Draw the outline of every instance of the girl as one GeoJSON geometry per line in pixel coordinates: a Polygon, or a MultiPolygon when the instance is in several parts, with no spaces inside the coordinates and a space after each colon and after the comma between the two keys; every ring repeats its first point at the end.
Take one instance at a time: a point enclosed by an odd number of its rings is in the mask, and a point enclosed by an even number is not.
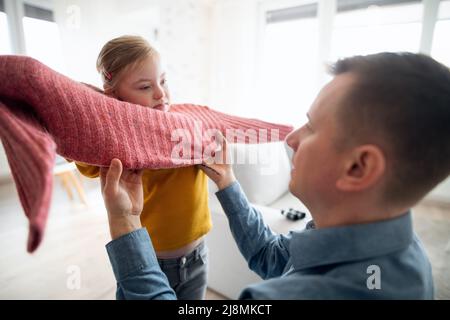
{"type": "MultiPolygon", "coordinates": [[[[195,166],[176,168],[177,169],[144,170],[142,179],[144,192],[144,206],[141,216],[142,225],[147,228],[152,240],[161,268],[166,275],[171,286],[177,294],[178,299],[204,299],[207,282],[207,249],[204,242],[204,237],[211,227],[211,221],[208,203],[207,176],[195,166]]],[[[170,112],[170,95],[166,75],[162,67],[159,53],[142,37],[134,36],[122,36],[106,43],[99,54],[97,61],[97,69],[102,77],[105,94],[114,98],[165,112],[170,112]]],[[[82,175],[93,178],[99,176],[99,168],[81,163],[76,164],[82,175]]]]}

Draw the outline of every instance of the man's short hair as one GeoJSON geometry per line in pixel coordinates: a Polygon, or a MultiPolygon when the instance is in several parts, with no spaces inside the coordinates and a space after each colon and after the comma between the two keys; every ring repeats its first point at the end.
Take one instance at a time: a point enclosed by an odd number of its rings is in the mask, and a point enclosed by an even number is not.
{"type": "Polygon", "coordinates": [[[356,56],[340,60],[331,67],[331,73],[337,75],[349,72],[356,76],[355,84],[344,100],[343,105],[339,106],[338,120],[343,130],[342,143],[373,143],[382,148],[387,159],[387,178],[385,192],[385,199],[391,202],[400,204],[417,202],[450,174],[450,69],[424,54],[402,53],[380,53],[366,56],[356,56]]]}

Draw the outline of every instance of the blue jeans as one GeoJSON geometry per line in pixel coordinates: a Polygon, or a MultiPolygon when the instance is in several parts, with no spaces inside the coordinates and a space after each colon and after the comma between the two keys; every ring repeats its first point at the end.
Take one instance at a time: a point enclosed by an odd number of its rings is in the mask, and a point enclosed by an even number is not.
{"type": "Polygon", "coordinates": [[[200,300],[204,299],[207,285],[208,260],[207,256],[208,250],[204,241],[202,241],[192,252],[185,256],[172,259],[157,259],[162,270],[166,275],[172,288],[175,292],[179,300],[200,300]]]}

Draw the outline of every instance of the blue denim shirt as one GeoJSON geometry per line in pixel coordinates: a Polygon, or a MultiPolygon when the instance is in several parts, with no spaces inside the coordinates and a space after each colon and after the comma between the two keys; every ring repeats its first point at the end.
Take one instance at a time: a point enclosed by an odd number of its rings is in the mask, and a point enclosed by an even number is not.
{"type": "MultiPolygon", "coordinates": [[[[285,235],[275,234],[264,223],[259,212],[248,201],[239,184],[236,182],[227,188],[216,193],[219,200],[229,220],[231,231],[241,252],[252,270],[266,280],[249,286],[242,291],[240,298],[245,299],[433,299],[434,294],[431,267],[421,243],[413,233],[411,213],[409,212],[397,218],[373,223],[318,229],[314,229],[312,222],[304,231],[292,231],[285,235]]],[[[117,282],[117,298],[132,299],[176,299],[175,294],[169,285],[167,279],[160,269],[146,229],[140,229],[113,241],[106,246],[117,282]]]]}

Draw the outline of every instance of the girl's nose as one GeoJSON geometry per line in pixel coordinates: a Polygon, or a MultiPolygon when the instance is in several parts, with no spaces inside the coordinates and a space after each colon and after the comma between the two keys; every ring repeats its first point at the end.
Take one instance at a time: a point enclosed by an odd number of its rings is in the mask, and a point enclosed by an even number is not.
{"type": "Polygon", "coordinates": [[[299,129],[297,129],[289,134],[286,138],[286,142],[294,151],[295,152],[299,144],[300,140],[299,129]]]}
{"type": "Polygon", "coordinates": [[[158,100],[164,97],[164,90],[160,87],[162,86],[157,85],[155,88],[154,94],[153,98],[156,100],[158,100]]]}

